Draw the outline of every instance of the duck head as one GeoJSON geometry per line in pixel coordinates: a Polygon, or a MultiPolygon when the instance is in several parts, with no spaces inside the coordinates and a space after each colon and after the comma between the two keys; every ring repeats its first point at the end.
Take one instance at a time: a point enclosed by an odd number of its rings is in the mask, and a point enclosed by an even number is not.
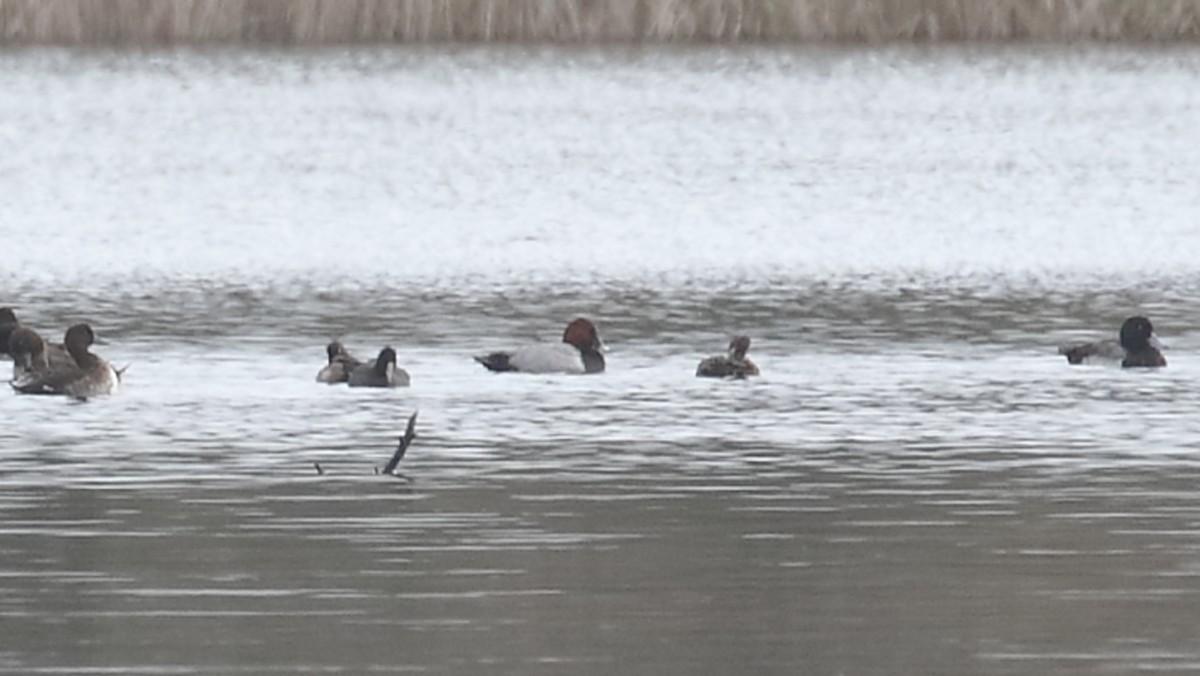
{"type": "Polygon", "coordinates": [[[77,362],[81,361],[81,356],[87,355],[90,347],[95,341],[95,335],[91,327],[87,323],[82,323],[71,326],[67,331],[64,338],[64,346],[68,352],[77,362]]]}
{"type": "Polygon", "coordinates": [[[326,349],[329,363],[331,364],[335,362],[339,357],[347,355],[347,352],[344,346],[338,341],[333,341],[327,345],[326,349]]]}
{"type": "Polygon", "coordinates": [[[731,341],[729,345],[729,355],[730,359],[739,361],[744,359],[751,343],[750,338],[746,336],[736,336],[731,341]]]}
{"type": "Polygon", "coordinates": [[[1127,319],[1123,324],[1120,330],[1120,343],[1125,350],[1132,352],[1142,351],[1151,348],[1157,349],[1161,348],[1161,344],[1153,334],[1153,327],[1149,319],[1141,316],[1135,316],[1127,319]]]}
{"type": "Polygon", "coordinates": [[[579,318],[571,322],[566,328],[563,335],[562,342],[570,344],[585,352],[601,352],[605,348],[594,325],[590,320],[579,318]]]}
{"type": "Polygon", "coordinates": [[[381,350],[374,365],[374,371],[381,377],[388,377],[390,371],[394,371],[396,363],[397,357],[396,353],[392,347],[388,346],[381,350]]]}

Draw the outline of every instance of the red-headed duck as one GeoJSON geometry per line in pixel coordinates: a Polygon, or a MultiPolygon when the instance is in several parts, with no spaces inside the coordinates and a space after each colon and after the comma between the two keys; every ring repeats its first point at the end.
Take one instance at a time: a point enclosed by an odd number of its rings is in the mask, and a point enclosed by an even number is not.
{"type": "Polygon", "coordinates": [[[738,379],[759,375],[759,368],[745,356],[751,344],[750,338],[746,336],[736,336],[730,342],[728,355],[712,356],[701,361],[697,368],[696,375],[702,377],[733,378],[738,379]]]}
{"type": "Polygon", "coordinates": [[[360,364],[350,372],[347,382],[350,387],[406,387],[410,385],[410,375],[404,370],[396,367],[397,355],[393,348],[389,346],[382,349],[376,360],[372,363],[360,364]]]}
{"type": "Polygon", "coordinates": [[[495,352],[475,359],[489,370],[496,372],[554,373],[586,374],[599,373],[605,371],[605,361],[601,352],[604,347],[594,323],[586,319],[580,318],[569,323],[563,334],[561,343],[532,345],[507,351],[495,352]]]}
{"type": "Polygon", "coordinates": [[[316,381],[330,384],[347,382],[351,372],[363,363],[349,354],[345,347],[337,340],[327,345],[328,364],[320,370],[316,377],[316,381]]]}
{"type": "Polygon", "coordinates": [[[1166,367],[1166,361],[1161,352],[1162,345],[1153,334],[1153,326],[1147,318],[1139,316],[1133,316],[1124,321],[1119,333],[1119,341],[1103,341],[1066,345],[1059,347],[1059,353],[1066,356],[1070,364],[1081,364],[1094,358],[1112,360],[1121,359],[1121,367],[1166,367]]]}
{"type": "Polygon", "coordinates": [[[36,368],[13,382],[11,386],[19,392],[27,394],[63,394],[79,399],[85,399],[94,396],[116,393],[119,385],[119,374],[108,362],[88,350],[96,338],[93,331],[88,324],[77,324],[68,329],[64,338],[64,346],[73,363],[57,363],[52,359],[48,360],[49,365],[45,368],[36,368]]]}

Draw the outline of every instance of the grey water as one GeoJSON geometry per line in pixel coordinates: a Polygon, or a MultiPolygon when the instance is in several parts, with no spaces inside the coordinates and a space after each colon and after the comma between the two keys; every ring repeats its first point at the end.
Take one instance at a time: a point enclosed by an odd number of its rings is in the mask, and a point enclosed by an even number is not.
{"type": "Polygon", "coordinates": [[[94,351],[127,369],[119,395],[83,402],[0,394],[0,673],[554,673],[1069,674],[1198,671],[1195,619],[1200,608],[1200,424],[1196,177],[1200,172],[1200,53],[1190,49],[1023,46],[999,48],[675,49],[478,48],[160,51],[17,50],[0,53],[0,301],[49,338],[84,320],[105,340],[94,351]],[[471,356],[535,340],[554,341],[572,317],[592,317],[609,347],[607,373],[584,377],[487,374],[471,356]],[[1059,342],[1113,337],[1123,318],[1140,312],[1154,321],[1170,366],[1153,372],[1066,365],[1059,342]],[[313,382],[334,337],[365,358],[392,344],[413,387],[366,391],[313,382]],[[697,380],[693,368],[737,333],[750,334],[762,377],[736,382],[697,380]],[[376,475],[415,409],[418,435],[396,478],[376,475]]]}

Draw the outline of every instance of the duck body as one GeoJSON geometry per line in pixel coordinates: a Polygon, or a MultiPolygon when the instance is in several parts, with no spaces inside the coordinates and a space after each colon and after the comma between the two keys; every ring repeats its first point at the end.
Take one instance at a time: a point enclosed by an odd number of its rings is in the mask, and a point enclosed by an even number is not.
{"type": "Polygon", "coordinates": [[[340,342],[333,341],[327,347],[328,364],[317,373],[316,381],[330,384],[347,382],[352,371],[362,365],[361,361],[352,356],[340,342]]]}
{"type": "Polygon", "coordinates": [[[707,377],[741,379],[761,374],[758,368],[746,355],[750,345],[750,339],[745,336],[737,336],[730,341],[728,354],[709,357],[701,361],[696,370],[696,377],[707,377]]]}
{"type": "Polygon", "coordinates": [[[590,374],[603,372],[606,366],[602,351],[603,345],[596,328],[590,320],[580,318],[573,321],[566,327],[561,343],[532,345],[506,351],[494,352],[474,359],[490,371],[500,372],[590,374]]]}
{"type": "Polygon", "coordinates": [[[701,360],[696,372],[697,377],[708,377],[741,379],[761,374],[758,368],[750,359],[733,360],[725,356],[718,355],[701,360]]]}
{"type": "MultiPolygon", "coordinates": [[[[41,394],[64,395],[79,399],[116,393],[119,388],[119,374],[109,363],[89,350],[94,341],[94,333],[88,324],[78,324],[69,328],[64,339],[64,347],[71,360],[57,360],[48,356],[12,382],[12,387],[22,394],[41,394]]],[[[53,350],[47,349],[47,355],[53,354],[53,350]]]]}
{"type": "Polygon", "coordinates": [[[574,346],[563,343],[558,344],[532,345],[507,351],[495,352],[475,359],[492,372],[554,373],[583,374],[603,371],[603,356],[598,367],[593,366],[593,370],[589,371],[582,352],[574,346]]]}
{"type": "Polygon", "coordinates": [[[1069,363],[1073,365],[1085,364],[1097,361],[1117,362],[1124,359],[1126,352],[1118,340],[1103,340],[1101,341],[1064,345],[1059,347],[1059,354],[1066,356],[1069,363]]]}
{"type": "Polygon", "coordinates": [[[406,370],[396,367],[396,354],[393,348],[385,347],[373,363],[360,364],[351,371],[347,378],[347,382],[350,387],[410,387],[411,379],[406,370]]]}

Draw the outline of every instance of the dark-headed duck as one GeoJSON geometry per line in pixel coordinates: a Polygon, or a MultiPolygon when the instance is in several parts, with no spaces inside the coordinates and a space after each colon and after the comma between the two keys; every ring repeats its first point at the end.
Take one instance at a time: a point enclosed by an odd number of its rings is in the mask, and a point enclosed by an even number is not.
{"type": "Polygon", "coordinates": [[[1124,321],[1119,333],[1119,341],[1108,340],[1088,343],[1082,343],[1060,346],[1059,353],[1067,357],[1069,364],[1081,364],[1094,358],[1116,361],[1120,359],[1122,367],[1159,367],[1166,366],[1166,361],[1161,352],[1162,345],[1153,334],[1153,326],[1147,318],[1139,316],[1133,316],[1124,321]]]}
{"type": "Polygon", "coordinates": [[[507,351],[495,352],[475,359],[490,371],[499,372],[553,373],[587,374],[598,373],[605,371],[605,361],[601,352],[604,347],[594,323],[586,319],[580,318],[569,323],[564,332],[560,343],[532,345],[507,351]]]}
{"type": "Polygon", "coordinates": [[[410,385],[410,375],[404,370],[396,367],[397,354],[390,346],[382,349],[376,360],[372,363],[360,364],[350,372],[347,382],[350,387],[406,387],[410,385]]]}
{"type": "Polygon", "coordinates": [[[738,379],[759,375],[759,368],[745,356],[751,344],[750,338],[746,336],[736,336],[730,341],[728,354],[709,357],[701,361],[697,368],[696,375],[702,377],[733,378],[738,379]]]}

